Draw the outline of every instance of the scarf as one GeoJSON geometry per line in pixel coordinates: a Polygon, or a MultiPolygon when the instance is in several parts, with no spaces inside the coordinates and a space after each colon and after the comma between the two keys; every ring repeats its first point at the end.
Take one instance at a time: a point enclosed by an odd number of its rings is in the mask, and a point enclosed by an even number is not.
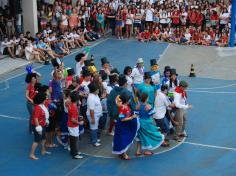
{"type": "Polygon", "coordinates": [[[182,96],[182,98],[187,98],[187,93],[186,92],[182,87],[178,86],[177,86],[175,90],[175,92],[180,93],[182,96]]]}

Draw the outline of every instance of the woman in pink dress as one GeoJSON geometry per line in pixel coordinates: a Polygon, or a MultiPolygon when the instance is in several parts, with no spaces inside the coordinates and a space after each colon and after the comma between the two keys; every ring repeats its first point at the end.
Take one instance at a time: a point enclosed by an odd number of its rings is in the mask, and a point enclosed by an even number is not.
{"type": "Polygon", "coordinates": [[[73,13],[70,15],[69,20],[69,24],[71,31],[77,27],[78,25],[78,16],[77,11],[74,7],[73,9],[73,13]]]}

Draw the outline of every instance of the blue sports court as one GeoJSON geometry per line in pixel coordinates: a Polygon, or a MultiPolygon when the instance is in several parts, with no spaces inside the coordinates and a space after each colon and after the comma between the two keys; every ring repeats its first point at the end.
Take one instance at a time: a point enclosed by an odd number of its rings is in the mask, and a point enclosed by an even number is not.
{"type": "MultiPolygon", "coordinates": [[[[17,75],[1,80],[0,87],[0,126],[1,132],[0,157],[0,172],[2,176],[9,175],[31,175],[35,176],[40,175],[63,175],[104,176],[140,176],[153,175],[164,176],[168,175],[179,176],[185,175],[200,176],[218,175],[231,176],[236,176],[236,141],[233,136],[236,132],[236,123],[235,119],[236,115],[235,107],[236,81],[217,79],[197,78],[179,77],[189,82],[188,98],[189,102],[193,105],[193,109],[188,112],[187,130],[189,137],[179,146],[168,151],[149,157],[132,158],[130,161],[123,161],[117,158],[106,158],[87,155],[83,160],[72,160],[67,151],[60,147],[51,150],[53,155],[42,156],[38,153],[40,159],[37,161],[32,161],[28,157],[33,139],[33,136],[28,134],[28,114],[25,101],[25,93],[26,85],[24,81],[25,77],[25,72],[21,72],[17,75]]],[[[110,39],[106,39],[91,46],[91,53],[95,58],[97,68],[100,69],[100,58],[104,56],[107,57],[111,64],[121,72],[126,65],[133,67],[138,57],[143,57],[145,64],[145,68],[149,70],[149,60],[155,58],[160,58],[167,51],[168,43],[140,43],[136,41],[131,41],[110,39]]],[[[53,67],[34,65],[34,69],[42,74],[42,83],[48,84],[53,67]]],[[[75,67],[75,62],[74,58],[77,52],[63,58],[66,67],[75,67]]],[[[159,66],[164,68],[164,65],[159,66]]]]}

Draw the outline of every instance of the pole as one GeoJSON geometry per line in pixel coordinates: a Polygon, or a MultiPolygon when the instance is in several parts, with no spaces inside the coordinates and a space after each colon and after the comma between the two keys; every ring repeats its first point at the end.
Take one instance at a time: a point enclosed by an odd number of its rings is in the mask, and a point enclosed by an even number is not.
{"type": "Polygon", "coordinates": [[[230,47],[234,47],[235,39],[235,27],[236,27],[235,23],[236,9],[236,0],[232,0],[232,4],[231,17],[231,30],[230,37],[230,41],[229,43],[230,47]]]}

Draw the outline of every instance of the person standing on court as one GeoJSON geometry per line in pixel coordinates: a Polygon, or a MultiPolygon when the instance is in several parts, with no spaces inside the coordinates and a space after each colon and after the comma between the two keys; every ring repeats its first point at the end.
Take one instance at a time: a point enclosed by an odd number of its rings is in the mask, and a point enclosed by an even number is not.
{"type": "Polygon", "coordinates": [[[119,78],[118,82],[119,86],[115,86],[110,93],[107,100],[107,104],[108,112],[110,119],[110,123],[108,131],[108,135],[113,135],[113,133],[112,131],[115,124],[115,121],[118,117],[119,116],[118,107],[115,100],[117,96],[123,94],[121,93],[125,93],[127,94],[131,97],[132,97],[132,93],[127,89],[127,80],[125,75],[120,75],[119,78]]]}
{"type": "Polygon", "coordinates": [[[36,78],[36,73],[28,73],[26,77],[25,82],[28,83],[25,96],[26,96],[27,102],[26,101],[27,109],[28,111],[30,116],[29,123],[29,132],[31,135],[32,131],[32,123],[31,125],[33,111],[34,105],[33,99],[37,93],[37,91],[35,89],[35,85],[37,81],[36,78]]]}
{"type": "Polygon", "coordinates": [[[141,84],[137,86],[138,92],[139,94],[146,93],[147,93],[149,98],[148,99],[148,105],[149,103],[152,107],[154,106],[154,102],[156,94],[155,88],[153,84],[152,83],[151,76],[149,72],[145,72],[144,75],[144,82],[141,84]]]}
{"type": "Polygon", "coordinates": [[[188,83],[185,81],[180,81],[179,86],[176,87],[174,93],[174,103],[176,107],[176,114],[175,121],[177,122],[176,127],[175,135],[174,139],[178,141],[179,142],[181,141],[180,137],[187,137],[187,135],[185,131],[187,116],[187,109],[193,108],[192,107],[192,105],[188,104],[187,103],[187,95],[186,90],[188,86],[188,83]]]}
{"type": "Polygon", "coordinates": [[[49,114],[48,110],[45,106],[44,103],[46,99],[46,94],[44,93],[39,93],[33,97],[33,103],[35,104],[33,112],[32,121],[31,119],[33,134],[34,132],[34,141],[32,145],[30,155],[29,157],[34,160],[38,160],[39,158],[35,156],[35,151],[38,146],[38,145],[40,142],[42,146],[41,153],[42,155],[49,154],[51,153],[49,152],[47,152],[45,146],[46,138],[45,133],[46,129],[46,125],[49,124],[49,114]]]}
{"type": "Polygon", "coordinates": [[[138,58],[136,65],[133,69],[131,75],[131,77],[133,78],[133,82],[135,88],[136,87],[141,84],[143,83],[144,71],[144,62],[142,58],[138,58]]]}
{"type": "Polygon", "coordinates": [[[79,118],[79,114],[77,104],[77,102],[79,99],[78,95],[74,92],[72,92],[69,97],[68,100],[67,108],[68,112],[68,122],[67,122],[69,134],[70,149],[70,153],[73,159],[81,159],[84,157],[80,155],[77,148],[77,143],[79,135],[79,123],[80,125],[79,118]]]}

